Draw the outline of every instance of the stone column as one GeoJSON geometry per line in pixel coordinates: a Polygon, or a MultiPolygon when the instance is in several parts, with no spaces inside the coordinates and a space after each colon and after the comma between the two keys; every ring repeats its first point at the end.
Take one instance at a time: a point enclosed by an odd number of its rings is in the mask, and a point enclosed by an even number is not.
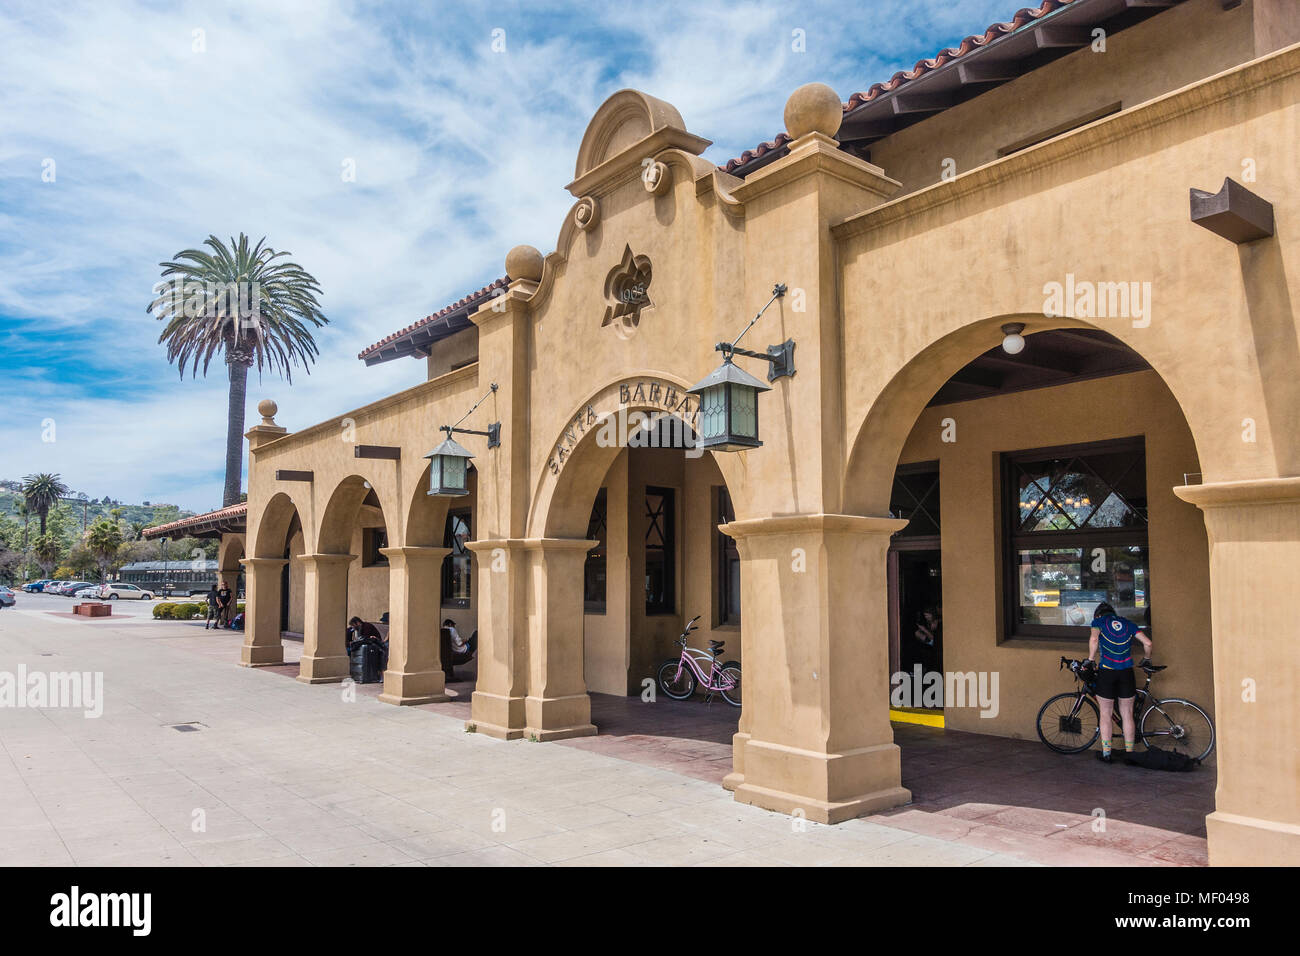
{"type": "Polygon", "coordinates": [[[471,718],[466,725],[467,729],[503,739],[514,739],[523,737],[526,725],[525,705],[528,683],[528,634],[525,597],[524,553],[519,539],[491,539],[466,543],[466,547],[475,553],[474,576],[479,636],[476,688],[472,696],[471,718]]]}
{"type": "Polygon", "coordinates": [[[1300,621],[1294,600],[1300,578],[1300,476],[1176,487],[1175,494],[1203,510],[1208,530],[1218,772],[1215,811],[1206,818],[1211,865],[1300,865],[1300,719],[1300,621]]]}
{"type": "Polygon", "coordinates": [[[304,593],[305,615],[303,652],[298,680],[307,683],[339,682],[349,675],[349,664],[346,652],[346,627],[348,584],[348,566],[355,558],[350,554],[306,554],[301,557],[305,568],[304,593]]]}
{"type": "Polygon", "coordinates": [[[525,550],[528,560],[529,655],[528,690],[525,708],[527,736],[542,741],[597,734],[597,728],[591,722],[590,700],[584,679],[584,611],[583,596],[584,566],[587,552],[598,543],[594,540],[543,538],[527,540],[525,550]]]}
{"type": "Polygon", "coordinates": [[[380,550],[389,560],[390,619],[388,665],[384,675],[384,688],[378,700],[391,704],[410,705],[447,701],[440,657],[440,571],[444,557],[450,553],[450,549],[427,547],[391,547],[380,550]]]}
{"type": "Polygon", "coordinates": [[[737,540],[742,562],[744,732],[736,734],[735,772],[727,779],[737,801],[787,813],[801,812],[814,822],[833,823],[910,801],[911,794],[901,786],[900,755],[889,721],[886,554],[890,535],[906,524],[901,520],[813,513],[733,522],[723,529],[737,540]]]}
{"type": "Polygon", "coordinates": [[[252,667],[282,664],[283,658],[280,623],[281,587],[281,573],[288,559],[264,558],[246,558],[241,562],[245,567],[246,595],[245,639],[241,649],[240,665],[252,667]]]}

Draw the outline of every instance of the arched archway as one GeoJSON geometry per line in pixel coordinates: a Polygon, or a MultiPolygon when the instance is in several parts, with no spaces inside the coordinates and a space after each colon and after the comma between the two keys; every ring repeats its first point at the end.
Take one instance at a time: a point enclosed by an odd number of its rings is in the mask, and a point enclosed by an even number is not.
{"type": "Polygon", "coordinates": [[[272,496],[254,522],[250,521],[245,545],[250,554],[241,561],[245,569],[246,598],[245,641],[241,651],[241,664],[248,666],[278,665],[284,662],[282,632],[292,627],[295,607],[301,609],[302,591],[298,588],[296,605],[293,571],[301,568],[300,556],[309,549],[309,531],[302,519],[302,513],[292,497],[281,491],[272,496]]]}
{"type": "MultiPolygon", "coordinates": [[[[649,419],[674,418],[691,428],[697,406],[694,397],[686,393],[690,385],[680,377],[660,372],[650,372],[633,377],[621,377],[593,392],[561,426],[552,447],[553,451],[533,493],[528,525],[530,537],[583,537],[588,524],[590,504],[618,454],[627,447],[626,435],[649,419]]],[[[742,517],[748,513],[743,455],[711,455],[732,494],[735,507],[742,517]]]]}
{"type": "MultiPolygon", "coordinates": [[[[887,513],[895,463],[918,416],[942,386],[975,359],[997,346],[1002,337],[1001,326],[1008,323],[1023,323],[1027,338],[1045,331],[1078,329],[1110,335],[1098,328],[1076,320],[1047,320],[1040,314],[1009,314],[985,318],[968,324],[924,346],[900,368],[872,402],[852,436],[845,478],[845,513],[880,516],[887,513]]],[[[1178,385],[1161,376],[1165,388],[1175,395],[1178,385]]],[[[1121,347],[1135,350],[1133,344],[1113,339],[1121,347]]]]}
{"type": "MultiPolygon", "coordinates": [[[[1160,696],[1185,696],[1214,712],[1208,546],[1202,515],[1173,492],[1202,470],[1197,437],[1175,393],[1146,357],[1101,329],[1029,316],[1000,316],[967,325],[925,346],[883,387],[857,431],[846,473],[845,498],[850,513],[908,519],[908,526],[892,534],[876,593],[863,595],[876,617],[890,620],[892,713],[902,751],[902,781],[918,803],[934,803],[939,778],[918,772],[935,766],[934,730],[898,724],[934,714],[947,730],[1033,740],[1018,756],[1027,778],[1018,782],[971,779],[968,795],[973,802],[1086,814],[1091,808],[1068,793],[1046,793],[1027,777],[1035,771],[1073,774],[1082,788],[1098,765],[1055,755],[1037,743],[1038,710],[1046,699],[1072,686],[1060,677],[1059,658],[1087,658],[1089,624],[1102,601],[1136,623],[1151,625],[1158,662],[1169,667],[1154,683],[1160,696]],[[1003,322],[1026,322],[1024,351],[1010,355],[1000,347],[1003,322]]],[[[1160,827],[1158,811],[1136,793],[1123,792],[1131,822],[1160,827]]],[[[961,800],[934,812],[964,812],[961,800]]]]}
{"type": "Polygon", "coordinates": [[[241,534],[223,534],[219,543],[217,572],[219,580],[225,583],[238,598],[243,592],[243,572],[242,561],[245,555],[245,536],[241,534]]]}
{"type": "MultiPolygon", "coordinates": [[[[741,456],[716,456],[694,447],[695,398],[676,377],[648,374],[616,380],[592,394],[566,422],[553,446],[550,462],[534,491],[527,538],[514,542],[478,542],[474,548],[483,562],[485,548],[507,553],[521,572],[530,662],[526,698],[528,731],[542,738],[592,732],[589,692],[619,697],[642,693],[664,660],[678,652],[675,642],[687,619],[700,616],[700,628],[690,643],[701,648],[711,639],[726,644],[726,660],[740,659],[739,561],[733,541],[717,530],[744,508],[741,456]],[[548,727],[550,703],[558,716],[548,727]]],[[[503,663],[499,678],[508,687],[510,668],[503,663]]]]}
{"type": "Polygon", "coordinates": [[[450,499],[428,494],[430,468],[426,465],[404,505],[403,545],[385,547],[384,554],[388,563],[388,606],[390,613],[387,634],[389,654],[380,701],[402,705],[426,703],[448,699],[445,689],[447,674],[440,641],[442,608],[442,564],[450,549],[442,546],[450,499]]]}
{"type": "Polygon", "coordinates": [[[310,683],[341,681],[348,674],[347,629],[349,620],[356,618],[374,623],[383,622],[388,611],[389,593],[388,527],[380,495],[372,481],[359,475],[350,475],[334,486],[323,509],[314,551],[303,556],[305,609],[303,635],[303,651],[298,680],[310,683]]]}

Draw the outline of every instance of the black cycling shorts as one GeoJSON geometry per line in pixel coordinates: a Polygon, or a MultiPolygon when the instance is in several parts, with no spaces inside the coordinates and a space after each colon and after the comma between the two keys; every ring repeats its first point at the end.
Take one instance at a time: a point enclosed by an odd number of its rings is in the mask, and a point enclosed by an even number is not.
{"type": "Polygon", "coordinates": [[[1098,669],[1096,679],[1096,696],[1113,700],[1119,698],[1134,698],[1136,691],[1136,681],[1134,672],[1130,666],[1122,669],[1098,669]]]}

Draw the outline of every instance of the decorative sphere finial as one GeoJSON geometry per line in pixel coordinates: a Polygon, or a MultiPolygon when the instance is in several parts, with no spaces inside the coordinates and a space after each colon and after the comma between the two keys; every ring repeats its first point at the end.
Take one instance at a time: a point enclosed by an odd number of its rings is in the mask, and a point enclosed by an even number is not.
{"type": "Polygon", "coordinates": [[[534,282],[540,281],[543,273],[543,257],[539,250],[529,245],[518,245],[511,249],[507,254],[505,262],[506,273],[510,280],[522,279],[534,282]]]}
{"type": "Polygon", "coordinates": [[[257,404],[258,411],[263,417],[262,425],[275,426],[274,417],[278,410],[276,402],[270,399],[263,399],[257,404]]]}
{"type": "Polygon", "coordinates": [[[833,138],[838,131],[843,117],[843,108],[837,93],[826,84],[813,82],[799,87],[789,96],[784,111],[784,120],[787,132],[795,140],[812,132],[817,132],[833,138]]]}

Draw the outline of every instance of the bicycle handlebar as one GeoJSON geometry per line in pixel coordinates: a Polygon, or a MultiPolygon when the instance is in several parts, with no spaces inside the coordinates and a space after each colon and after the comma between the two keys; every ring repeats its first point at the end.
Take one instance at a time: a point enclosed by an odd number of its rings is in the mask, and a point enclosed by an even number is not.
{"type": "MultiPolygon", "coordinates": [[[[1073,660],[1061,655],[1058,670],[1064,669],[1068,666],[1071,671],[1077,674],[1080,670],[1096,668],[1096,663],[1090,660],[1073,660]]],[[[1156,668],[1150,658],[1145,658],[1137,664],[1137,666],[1145,670],[1156,668]]]]}

